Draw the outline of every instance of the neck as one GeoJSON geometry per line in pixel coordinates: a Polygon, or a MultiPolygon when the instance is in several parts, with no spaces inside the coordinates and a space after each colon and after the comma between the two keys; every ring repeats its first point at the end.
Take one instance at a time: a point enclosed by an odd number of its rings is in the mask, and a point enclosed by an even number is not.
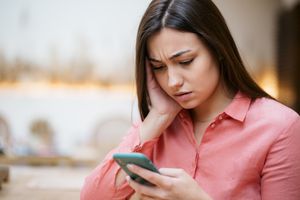
{"type": "Polygon", "coordinates": [[[219,114],[224,111],[224,110],[231,102],[233,98],[233,94],[230,94],[226,93],[224,89],[219,85],[217,88],[209,98],[204,102],[196,108],[194,108],[191,112],[193,120],[196,123],[203,123],[211,121],[219,114]]]}

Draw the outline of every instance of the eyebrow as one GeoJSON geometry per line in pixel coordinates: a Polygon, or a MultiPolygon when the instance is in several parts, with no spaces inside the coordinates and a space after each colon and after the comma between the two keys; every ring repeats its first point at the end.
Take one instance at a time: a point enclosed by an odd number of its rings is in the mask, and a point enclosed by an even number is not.
{"type": "MultiPolygon", "coordinates": [[[[181,55],[191,51],[192,50],[182,50],[184,51],[180,51],[176,53],[169,58],[171,60],[177,57],[181,56],[181,55]]],[[[161,62],[161,61],[154,58],[148,57],[149,60],[155,62],[161,62]]]]}

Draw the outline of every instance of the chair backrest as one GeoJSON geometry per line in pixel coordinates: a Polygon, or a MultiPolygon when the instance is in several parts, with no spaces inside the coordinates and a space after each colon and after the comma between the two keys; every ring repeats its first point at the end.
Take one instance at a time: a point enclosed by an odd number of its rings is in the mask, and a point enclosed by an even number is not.
{"type": "Polygon", "coordinates": [[[124,117],[111,117],[107,119],[103,120],[102,120],[97,124],[96,125],[93,134],[91,138],[91,142],[97,149],[99,154],[99,158],[103,158],[111,149],[115,147],[120,143],[122,138],[127,132],[131,125],[131,123],[130,119],[122,118],[124,117]]]}
{"type": "Polygon", "coordinates": [[[2,116],[0,116],[0,155],[2,154],[7,155],[12,153],[12,142],[11,135],[8,123],[6,119],[2,116]]]}
{"type": "Polygon", "coordinates": [[[45,119],[39,118],[34,120],[33,120],[30,125],[30,140],[28,141],[29,153],[33,155],[39,155],[41,156],[46,155],[51,155],[55,154],[54,143],[54,133],[52,127],[48,121],[45,119]]]}

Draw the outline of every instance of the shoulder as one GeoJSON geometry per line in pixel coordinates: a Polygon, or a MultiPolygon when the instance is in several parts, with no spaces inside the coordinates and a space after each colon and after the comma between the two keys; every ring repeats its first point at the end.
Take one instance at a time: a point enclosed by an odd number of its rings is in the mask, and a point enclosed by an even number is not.
{"type": "Polygon", "coordinates": [[[281,127],[286,129],[288,128],[295,123],[299,123],[300,118],[297,112],[277,101],[269,98],[259,98],[255,100],[254,100],[251,105],[248,112],[247,117],[253,118],[262,122],[269,123],[267,124],[273,125],[278,128],[281,127]]]}
{"type": "Polygon", "coordinates": [[[255,109],[256,112],[261,115],[273,117],[284,118],[286,119],[286,117],[291,118],[297,118],[300,116],[294,110],[279,102],[275,100],[268,98],[262,97],[264,98],[259,98],[253,101],[252,105],[251,106],[252,109],[255,109]]]}
{"type": "Polygon", "coordinates": [[[299,199],[300,189],[299,182],[300,184],[300,150],[299,146],[300,136],[300,117],[296,112],[280,103],[270,99],[262,98],[253,102],[253,106],[259,109],[260,117],[265,118],[271,126],[265,126],[264,133],[270,144],[267,149],[267,153],[265,159],[263,159],[263,167],[261,173],[262,196],[267,199],[275,199],[272,197],[278,197],[278,199],[299,199]]]}

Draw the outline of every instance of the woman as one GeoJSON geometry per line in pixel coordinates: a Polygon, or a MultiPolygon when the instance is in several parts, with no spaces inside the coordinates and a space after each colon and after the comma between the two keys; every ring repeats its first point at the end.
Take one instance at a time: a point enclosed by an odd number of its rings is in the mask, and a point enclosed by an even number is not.
{"type": "Polygon", "coordinates": [[[295,200],[300,198],[300,150],[298,146],[300,139],[300,119],[298,114],[276,101],[256,84],[247,73],[225,21],[217,8],[210,0],[152,0],[142,19],[138,31],[136,49],[136,82],[140,113],[142,121],[134,125],[119,146],[108,154],[100,166],[95,169],[87,179],[81,193],[81,200],[106,199],[127,199],[136,197],[140,199],[182,199],[186,200],[233,199],[281,199],[295,200]],[[135,166],[129,166],[130,170],[153,183],[154,187],[141,185],[127,178],[125,174],[112,159],[112,154],[116,152],[139,152],[148,156],[160,170],[160,175],[135,166]]]}

